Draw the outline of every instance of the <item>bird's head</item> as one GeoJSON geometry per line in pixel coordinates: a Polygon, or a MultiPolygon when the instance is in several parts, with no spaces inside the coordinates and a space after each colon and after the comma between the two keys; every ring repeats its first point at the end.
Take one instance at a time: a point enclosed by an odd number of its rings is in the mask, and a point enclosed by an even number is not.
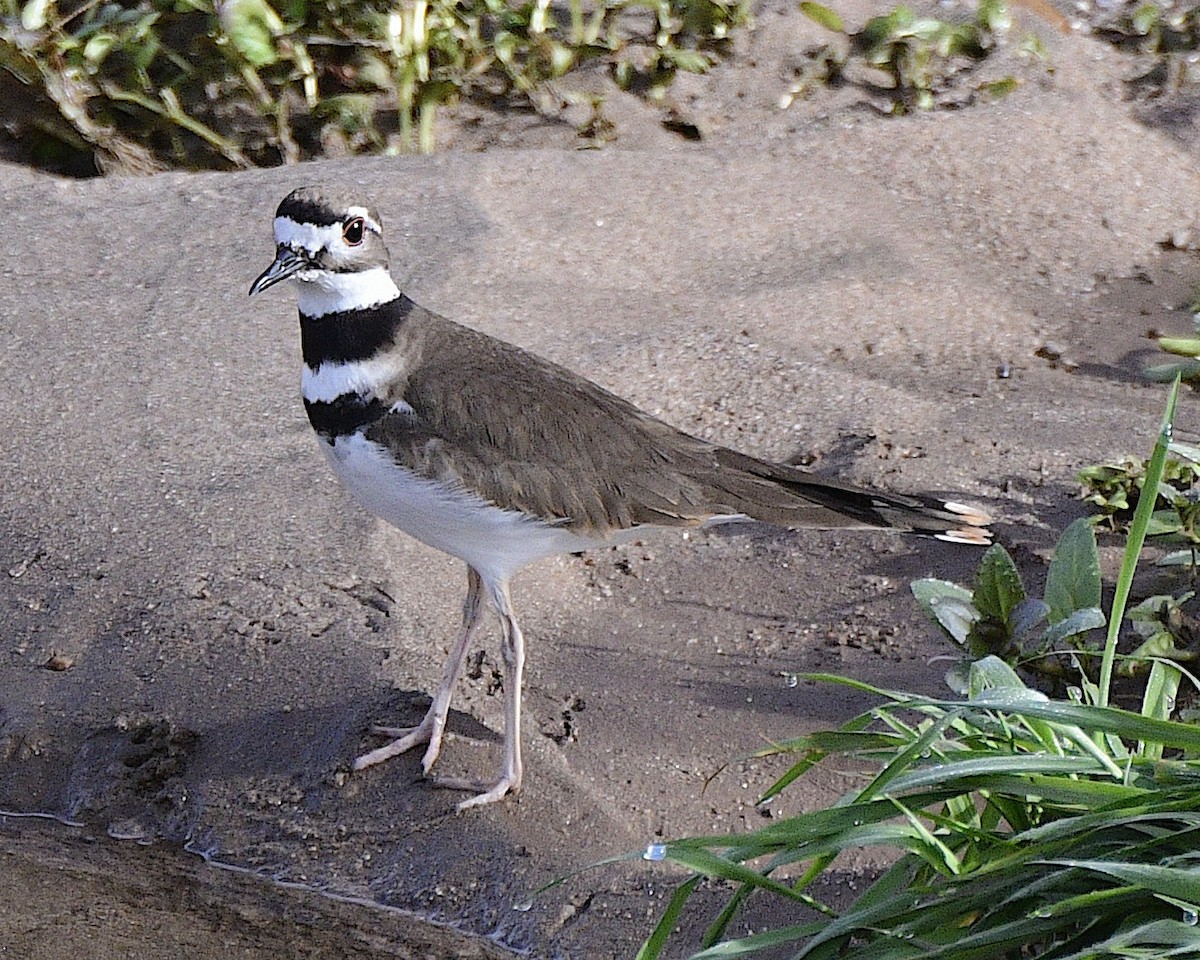
{"type": "Polygon", "coordinates": [[[381,220],[371,207],[330,197],[315,187],[303,187],[293,191],[279,204],[274,221],[276,255],[272,264],[254,281],[248,293],[252,296],[288,278],[300,281],[300,312],[314,318],[332,312],[366,308],[394,298],[399,293],[388,272],[388,252],[383,240],[381,220]]]}

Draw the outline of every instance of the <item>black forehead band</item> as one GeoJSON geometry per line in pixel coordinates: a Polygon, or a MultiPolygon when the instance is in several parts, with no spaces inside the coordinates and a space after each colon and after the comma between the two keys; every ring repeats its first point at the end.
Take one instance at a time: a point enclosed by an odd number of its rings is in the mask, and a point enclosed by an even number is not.
{"type": "Polygon", "coordinates": [[[341,223],[342,217],[331,209],[329,205],[318,198],[292,195],[282,201],[276,213],[276,217],[286,217],[297,223],[304,223],[322,227],[341,223]]]}

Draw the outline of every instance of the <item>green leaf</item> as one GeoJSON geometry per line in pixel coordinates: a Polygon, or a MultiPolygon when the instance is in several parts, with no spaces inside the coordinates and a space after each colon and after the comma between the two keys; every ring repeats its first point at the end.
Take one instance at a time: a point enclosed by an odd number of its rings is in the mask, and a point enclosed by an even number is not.
{"type": "Polygon", "coordinates": [[[1048,616],[1048,607],[1044,601],[1038,598],[1028,598],[1023,601],[1013,610],[1010,629],[1013,637],[1018,640],[1022,638],[1048,616]]]}
{"type": "Polygon", "coordinates": [[[1197,871],[1151,864],[1094,860],[1052,860],[1045,863],[1083,869],[1105,874],[1127,883],[1131,883],[1173,900],[1181,900],[1200,908],[1200,875],[1197,871]]]}
{"type": "Polygon", "coordinates": [[[705,53],[700,51],[686,50],[670,45],[661,49],[660,53],[663,58],[678,68],[691,73],[701,74],[706,72],[712,64],[711,58],[705,53]]]}
{"type": "Polygon", "coordinates": [[[1146,536],[1162,536],[1181,532],[1184,528],[1180,516],[1173,510],[1157,510],[1152,513],[1147,521],[1146,536]]]}
{"type": "Polygon", "coordinates": [[[1002,545],[997,543],[988,548],[981,560],[976,575],[975,589],[972,598],[974,606],[986,617],[992,617],[1010,627],[1012,610],[1027,597],[1019,573],[1009,553],[1002,545]]]}
{"type": "Polygon", "coordinates": [[[1153,366],[1145,369],[1142,374],[1152,381],[1168,383],[1173,381],[1178,376],[1185,381],[1190,382],[1200,377],[1200,360],[1188,360],[1184,361],[1153,366]]]}
{"type": "MultiPolygon", "coordinates": [[[[814,936],[824,928],[825,921],[815,921],[809,923],[782,927],[719,943],[715,946],[691,955],[690,960],[729,960],[737,957],[761,955],[766,949],[814,936]]],[[[639,954],[637,960],[641,960],[643,955],[639,954]]]]}
{"type": "Polygon", "coordinates": [[[90,65],[96,66],[105,58],[116,43],[116,38],[113,34],[106,31],[101,31],[92,35],[85,44],[83,50],[83,55],[90,65]]]}
{"type": "Polygon", "coordinates": [[[1156,5],[1152,3],[1145,3],[1136,9],[1131,18],[1131,25],[1134,31],[1143,36],[1149,34],[1153,28],[1159,24],[1164,12],[1156,5]]]}
{"type": "Polygon", "coordinates": [[[993,33],[1004,33],[1012,26],[1012,19],[1006,3],[1002,0],[981,0],[978,6],[976,17],[977,22],[993,33]]]}
{"type": "Polygon", "coordinates": [[[667,859],[681,864],[698,873],[740,883],[745,883],[767,890],[779,896],[803,903],[810,899],[808,895],[746,866],[696,847],[674,844],[667,847],[667,859]]]}
{"type": "Polygon", "coordinates": [[[998,656],[987,656],[971,664],[970,668],[968,692],[969,699],[978,699],[985,691],[1003,689],[1027,691],[1027,687],[1012,667],[998,656]]]}
{"type": "MultiPolygon", "coordinates": [[[[1118,675],[1131,677],[1145,671],[1148,661],[1158,658],[1169,658],[1176,653],[1175,637],[1167,630],[1161,628],[1145,640],[1132,652],[1123,659],[1117,669],[1118,675]]],[[[1158,714],[1146,710],[1144,705],[1143,713],[1153,716],[1158,714]]]]}
{"type": "Polygon", "coordinates": [[[979,614],[972,604],[953,597],[945,596],[934,598],[931,602],[931,608],[940,626],[955,640],[961,644],[967,644],[973,625],[979,621],[979,614]]]}
{"type": "Polygon", "coordinates": [[[503,63],[510,64],[514,62],[518,45],[518,38],[513,34],[507,31],[499,31],[494,37],[492,46],[498,59],[503,63]]]}
{"type": "Polygon", "coordinates": [[[1096,606],[1077,610],[1048,628],[1043,635],[1044,642],[1051,645],[1094,629],[1102,628],[1107,624],[1107,620],[1102,610],[1096,606]]]}
{"type": "Polygon", "coordinates": [[[561,43],[555,42],[550,45],[551,72],[553,77],[560,77],[569,71],[575,64],[575,55],[571,47],[561,43]]]}
{"type": "Polygon", "coordinates": [[[228,0],[218,6],[221,29],[228,37],[236,51],[256,70],[275,63],[280,59],[274,39],[284,32],[284,24],[273,8],[264,0],[228,0]]]}
{"type": "Polygon", "coordinates": [[[1168,452],[1183,460],[1195,465],[1200,465],[1200,446],[1182,441],[1176,440],[1171,440],[1168,446],[1168,452]]]}
{"type": "MultiPolygon", "coordinates": [[[[1144,692],[1142,714],[1164,720],[1168,720],[1174,711],[1182,672],[1178,667],[1163,660],[1156,660],[1152,665],[1150,675],[1144,692]]],[[[1154,751],[1154,759],[1161,759],[1162,747],[1158,743],[1145,745],[1154,751]]]]}
{"type": "Polygon", "coordinates": [[[1163,351],[1177,355],[1188,357],[1200,357],[1200,338],[1192,337],[1183,338],[1173,337],[1158,337],[1157,344],[1163,351]]]}
{"type": "Polygon", "coordinates": [[[951,691],[960,696],[964,697],[968,695],[970,687],[970,671],[975,663],[964,660],[960,660],[953,663],[944,675],[944,682],[951,691]]]}
{"type": "Polygon", "coordinates": [[[1195,548],[1186,548],[1163,556],[1156,561],[1156,566],[1196,566],[1199,559],[1200,561],[1200,555],[1195,548]]]}
{"type": "MultiPolygon", "coordinates": [[[[1200,751],[1200,727],[1177,722],[1154,719],[1137,713],[1110,707],[1068,703],[1060,701],[1038,701],[1014,696],[1007,691],[994,691],[975,699],[972,703],[1010,713],[1078,727],[1086,731],[1112,734],[1127,740],[1156,740],[1166,746],[1176,746],[1191,751],[1200,751]]],[[[962,706],[956,703],[943,703],[946,709],[962,706]]]]}
{"type": "Polygon", "coordinates": [[[1156,488],[1162,477],[1173,432],[1173,424],[1178,401],[1180,382],[1177,378],[1172,384],[1152,454],[1147,462],[1144,487],[1136,505],[1130,526],[1121,568],[1116,582],[1098,684],[1098,701],[1101,706],[1108,704],[1120,625],[1123,620],[1137,565],[1145,541],[1146,529],[1157,497],[1147,492],[1156,488]]]}
{"type": "Polygon", "coordinates": [[[644,942],[637,954],[635,960],[655,960],[659,957],[668,937],[675,927],[682,909],[701,880],[701,876],[694,876],[680,885],[672,896],[663,915],[648,939],[644,942]]]}
{"type": "Polygon", "coordinates": [[[1059,960],[1085,960],[1096,957],[1152,957],[1156,960],[1178,957],[1182,960],[1190,960],[1200,954],[1200,929],[1196,925],[1174,920],[1155,920],[1132,927],[1123,927],[1106,941],[1092,945],[1086,954],[1077,953],[1059,960]]]}
{"type": "Polygon", "coordinates": [[[973,605],[971,591],[955,583],[934,578],[923,578],[912,583],[909,588],[929,619],[960,645],[965,644],[972,626],[979,618],[979,612],[973,605]]]}
{"type": "Polygon", "coordinates": [[[1048,619],[1053,624],[1065,619],[1077,610],[1101,607],[1101,576],[1094,528],[1088,518],[1079,518],[1070,525],[1059,540],[1049,567],[1045,592],[1045,600],[1049,608],[1048,619]]]}
{"type": "Polygon", "coordinates": [[[833,10],[821,4],[808,0],[804,0],[798,5],[801,12],[818,24],[833,32],[845,33],[844,23],[840,16],[833,10]]]}
{"type": "Polygon", "coordinates": [[[44,29],[49,19],[49,12],[53,5],[53,0],[31,0],[21,9],[21,24],[24,29],[30,31],[38,31],[44,29]]]}
{"type": "Polygon", "coordinates": [[[888,783],[888,796],[899,797],[911,791],[919,791],[943,786],[969,791],[974,780],[984,781],[990,777],[1019,777],[1041,774],[1045,776],[1058,776],[1068,779],[1087,774],[1103,776],[1109,773],[1106,767],[1094,758],[1076,755],[1060,756],[1046,754],[1014,756],[997,755],[938,764],[906,771],[888,783]]]}
{"type": "Polygon", "coordinates": [[[1019,86],[1019,82],[1016,78],[1009,76],[994,81],[986,82],[980,85],[979,90],[993,99],[998,100],[1008,96],[1017,90],[1019,86]]]}

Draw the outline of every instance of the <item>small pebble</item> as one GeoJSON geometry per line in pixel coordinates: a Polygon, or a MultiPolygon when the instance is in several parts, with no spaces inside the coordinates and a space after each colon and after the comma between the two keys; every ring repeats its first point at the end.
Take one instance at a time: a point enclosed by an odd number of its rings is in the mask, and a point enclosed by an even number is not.
{"type": "Polygon", "coordinates": [[[65,655],[54,652],[44,665],[45,669],[57,672],[62,672],[71,668],[74,663],[74,659],[65,655]]]}

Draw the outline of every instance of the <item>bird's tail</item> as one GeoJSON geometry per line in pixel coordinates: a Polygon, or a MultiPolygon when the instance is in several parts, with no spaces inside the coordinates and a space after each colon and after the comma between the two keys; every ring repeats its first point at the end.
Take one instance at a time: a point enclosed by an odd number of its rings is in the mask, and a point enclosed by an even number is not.
{"type": "Polygon", "coordinates": [[[793,527],[824,528],[892,528],[955,543],[986,545],[992,541],[991,518],[986,512],[969,505],[919,494],[911,495],[870,491],[831,479],[817,476],[799,468],[760,460],[722,448],[719,459],[726,461],[731,457],[739,462],[723,464],[759,479],[752,491],[748,485],[740,485],[738,510],[756,520],[793,527]]]}
{"type": "Polygon", "coordinates": [[[992,542],[991,516],[978,508],[954,501],[947,501],[923,495],[898,496],[889,494],[867,493],[869,501],[868,510],[881,521],[879,525],[899,529],[949,542],[986,546],[992,542]]]}

